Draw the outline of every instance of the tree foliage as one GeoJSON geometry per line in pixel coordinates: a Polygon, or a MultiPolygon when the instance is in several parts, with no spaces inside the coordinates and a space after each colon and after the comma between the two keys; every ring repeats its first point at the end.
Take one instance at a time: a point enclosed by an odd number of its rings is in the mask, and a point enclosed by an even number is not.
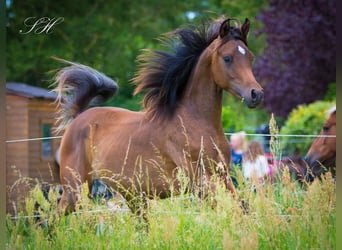
{"type": "Polygon", "coordinates": [[[266,39],[267,45],[264,53],[257,58],[256,67],[256,75],[265,85],[265,99],[264,104],[267,109],[275,114],[283,117],[287,116],[289,112],[299,104],[310,103],[314,101],[323,99],[328,88],[328,84],[336,81],[336,0],[291,1],[269,0],[269,9],[264,9],[257,18],[265,25],[260,31],[261,34],[266,34],[266,39]]]}
{"type": "Polygon", "coordinates": [[[161,32],[172,30],[185,20],[185,11],[190,8],[189,4],[181,2],[173,3],[169,1],[159,6],[157,1],[152,1],[147,5],[143,2],[135,0],[129,2],[121,0],[108,2],[104,1],[61,1],[57,3],[53,1],[33,0],[29,1],[14,1],[7,11],[8,15],[7,70],[7,80],[12,81],[18,81],[45,87],[49,84],[47,80],[51,79],[51,75],[45,74],[52,69],[57,69],[62,66],[53,60],[51,56],[58,57],[88,65],[106,74],[119,82],[120,86],[120,100],[122,101],[132,96],[133,87],[128,81],[133,77],[135,70],[135,60],[141,49],[156,46],[155,38],[159,36],[161,32]],[[23,35],[18,31],[27,29],[24,23],[27,17],[63,17],[64,21],[52,28],[51,34],[37,34],[33,32],[23,35]]]}
{"type": "Polygon", "coordinates": [[[136,71],[136,58],[144,48],[160,48],[160,42],[156,39],[164,33],[174,30],[185,23],[194,22],[200,22],[211,17],[217,17],[223,14],[230,17],[235,17],[243,21],[246,17],[250,18],[252,23],[250,45],[255,53],[261,45],[261,39],[254,39],[254,34],[258,26],[255,17],[260,7],[264,5],[267,0],[259,0],[252,3],[246,0],[241,0],[238,5],[236,1],[198,1],[194,0],[186,1],[158,1],[154,0],[144,1],[133,0],[129,1],[122,0],[110,1],[70,1],[62,0],[58,2],[42,0],[29,0],[25,1],[11,0],[7,10],[7,81],[16,81],[48,88],[53,74],[48,72],[64,66],[52,59],[51,55],[91,66],[113,78],[119,83],[120,89],[119,93],[108,105],[119,106],[136,110],[140,108],[140,98],[132,98],[133,86],[129,83],[136,71]],[[63,17],[64,21],[54,26],[49,34],[37,34],[33,32],[23,35],[18,31],[28,29],[24,24],[26,17],[47,17],[51,18],[63,17]]]}

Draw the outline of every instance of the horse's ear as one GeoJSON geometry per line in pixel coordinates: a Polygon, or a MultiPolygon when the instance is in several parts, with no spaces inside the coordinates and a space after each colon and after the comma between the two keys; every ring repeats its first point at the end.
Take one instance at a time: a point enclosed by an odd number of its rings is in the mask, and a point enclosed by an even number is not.
{"type": "Polygon", "coordinates": [[[226,20],[222,22],[221,27],[220,25],[219,35],[222,39],[224,37],[228,34],[230,27],[230,20],[229,18],[227,19],[226,20]]]}
{"type": "Polygon", "coordinates": [[[250,22],[248,18],[246,18],[244,23],[241,27],[241,31],[243,35],[247,40],[247,34],[248,36],[250,26],[250,22]]]}

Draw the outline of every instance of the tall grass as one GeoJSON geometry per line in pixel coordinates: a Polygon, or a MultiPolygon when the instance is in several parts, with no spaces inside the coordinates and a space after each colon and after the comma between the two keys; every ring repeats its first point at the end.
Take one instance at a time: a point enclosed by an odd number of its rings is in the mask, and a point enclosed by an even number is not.
{"type": "Polygon", "coordinates": [[[67,216],[58,216],[56,207],[57,199],[57,194],[53,192],[49,193],[50,203],[44,199],[39,188],[35,188],[26,202],[26,209],[15,220],[8,215],[7,222],[7,249],[168,249],[336,249],[336,187],[329,173],[324,176],[321,181],[316,180],[305,190],[292,181],[286,171],[282,176],[282,181],[275,184],[267,183],[256,187],[253,183],[245,182],[239,191],[239,195],[248,203],[248,212],[244,213],[241,207],[240,199],[234,198],[226,191],[224,185],[217,183],[217,189],[213,191],[204,199],[185,193],[168,199],[160,200],[156,198],[151,200],[147,209],[149,229],[139,226],[143,222],[130,212],[118,210],[114,211],[101,204],[96,204],[87,197],[88,190],[84,188],[80,202],[82,206],[77,209],[77,213],[67,216]],[[33,217],[37,213],[34,205],[37,200],[40,204],[39,213],[40,219],[33,217]]]}
{"type": "MultiPolygon", "coordinates": [[[[243,180],[241,172],[237,171],[239,185],[238,194],[235,198],[227,191],[224,184],[215,175],[212,180],[216,185],[214,190],[210,190],[205,198],[199,198],[198,192],[187,193],[189,180],[185,173],[180,172],[177,176],[180,186],[177,196],[171,191],[170,198],[161,200],[156,197],[148,201],[148,205],[144,208],[148,218],[148,223],[129,211],[122,209],[109,209],[105,202],[95,202],[89,199],[87,185],[83,185],[76,212],[68,216],[58,215],[57,206],[58,192],[51,189],[49,193],[49,202],[44,198],[40,186],[36,185],[27,198],[24,209],[14,218],[8,215],[7,220],[6,245],[7,249],[336,249],[336,185],[330,173],[304,187],[291,180],[289,171],[285,168],[285,172],[279,173],[276,183],[268,182],[261,184],[252,180],[243,180]],[[247,205],[242,209],[242,199],[247,205]]],[[[275,152],[279,149],[274,148],[275,152]]]]}

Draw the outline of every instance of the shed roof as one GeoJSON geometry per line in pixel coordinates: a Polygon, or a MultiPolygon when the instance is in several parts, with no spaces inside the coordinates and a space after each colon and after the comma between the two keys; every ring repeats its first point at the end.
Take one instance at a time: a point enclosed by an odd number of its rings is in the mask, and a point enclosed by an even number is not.
{"type": "Polygon", "coordinates": [[[6,93],[20,96],[28,98],[32,98],[51,99],[56,99],[57,95],[57,94],[49,90],[42,88],[22,83],[7,83],[6,86],[6,93]]]}

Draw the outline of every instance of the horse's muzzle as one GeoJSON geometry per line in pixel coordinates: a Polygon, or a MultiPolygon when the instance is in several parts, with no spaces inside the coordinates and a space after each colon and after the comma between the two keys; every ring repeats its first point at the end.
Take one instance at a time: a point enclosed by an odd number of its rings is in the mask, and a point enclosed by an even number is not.
{"type": "Polygon", "coordinates": [[[308,167],[306,175],[307,179],[307,181],[312,182],[314,178],[319,177],[319,176],[327,171],[327,168],[315,157],[309,156],[311,157],[305,156],[303,160],[308,164],[308,167]]]}
{"type": "Polygon", "coordinates": [[[254,108],[263,101],[264,94],[262,90],[260,90],[252,89],[250,94],[250,98],[246,99],[246,105],[250,108],[254,108]]]}

